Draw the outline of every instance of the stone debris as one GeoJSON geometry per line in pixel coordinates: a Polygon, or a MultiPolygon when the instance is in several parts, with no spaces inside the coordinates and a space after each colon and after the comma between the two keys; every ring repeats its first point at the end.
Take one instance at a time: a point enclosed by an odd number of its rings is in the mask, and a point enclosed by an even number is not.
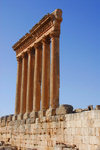
{"type": "Polygon", "coordinates": [[[100,105],[96,105],[95,111],[96,110],[100,110],[100,105]]]}
{"type": "Polygon", "coordinates": [[[0,150],[17,150],[17,147],[11,146],[10,144],[6,144],[4,141],[0,141],[0,150]]]}
{"type": "MultiPolygon", "coordinates": [[[[79,113],[84,111],[88,111],[93,110],[93,105],[89,105],[88,108],[81,109],[81,108],[76,109],[72,112],[76,113],[79,113]]],[[[100,105],[97,105],[96,108],[96,110],[100,110],[100,106],[99,108],[100,105]]]]}
{"type": "Polygon", "coordinates": [[[56,143],[56,145],[55,150],[79,150],[75,144],[71,145],[63,143],[56,143]]]}
{"type": "Polygon", "coordinates": [[[62,105],[57,108],[56,111],[56,115],[61,115],[66,114],[73,113],[73,106],[69,105],[65,104],[67,105],[62,105]]]}

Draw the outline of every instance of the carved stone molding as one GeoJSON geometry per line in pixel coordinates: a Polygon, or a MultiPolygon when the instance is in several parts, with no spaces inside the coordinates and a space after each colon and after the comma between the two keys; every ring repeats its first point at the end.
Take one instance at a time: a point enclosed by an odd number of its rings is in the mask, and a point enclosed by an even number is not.
{"type": "Polygon", "coordinates": [[[56,30],[58,31],[52,31],[50,34],[51,39],[53,37],[58,37],[59,39],[60,34],[60,30],[56,30]]]}
{"type": "Polygon", "coordinates": [[[20,57],[16,57],[17,61],[17,62],[21,62],[22,60],[21,55],[20,57]]]}
{"type": "Polygon", "coordinates": [[[14,51],[16,51],[16,55],[19,55],[23,51],[29,47],[32,46],[34,46],[34,43],[41,42],[41,41],[43,37],[44,36],[48,36],[52,31],[56,30],[60,30],[60,24],[62,20],[62,11],[60,9],[56,9],[55,11],[50,14],[45,15],[31,30],[16,43],[13,46],[14,51]]]}
{"type": "Polygon", "coordinates": [[[24,51],[21,56],[22,58],[22,59],[26,57],[27,55],[26,51],[25,53],[24,51]]]}
{"type": "Polygon", "coordinates": [[[42,43],[49,44],[50,44],[50,38],[45,36],[42,38],[42,43]]]}
{"type": "Polygon", "coordinates": [[[34,46],[35,49],[41,49],[41,45],[42,46],[40,42],[39,43],[35,43],[34,46]]]}

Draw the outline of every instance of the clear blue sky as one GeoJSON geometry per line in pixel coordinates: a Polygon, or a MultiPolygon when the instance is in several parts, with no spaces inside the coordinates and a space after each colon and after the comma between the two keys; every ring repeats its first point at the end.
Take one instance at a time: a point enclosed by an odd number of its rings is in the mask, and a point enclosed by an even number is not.
{"type": "Polygon", "coordinates": [[[84,108],[91,104],[95,105],[100,104],[100,0],[0,0],[0,116],[14,113],[15,101],[16,85],[16,81],[17,65],[15,52],[12,49],[12,45],[16,42],[34,26],[44,15],[53,11],[57,8],[62,9],[63,13],[63,20],[61,26],[60,49],[60,104],[70,104],[74,106],[74,108],[84,108]]]}

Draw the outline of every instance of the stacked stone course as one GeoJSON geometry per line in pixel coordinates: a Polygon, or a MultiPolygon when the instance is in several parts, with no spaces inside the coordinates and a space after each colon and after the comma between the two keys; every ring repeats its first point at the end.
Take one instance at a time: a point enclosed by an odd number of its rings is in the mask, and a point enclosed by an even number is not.
{"type": "Polygon", "coordinates": [[[71,145],[75,144],[78,149],[79,147],[79,150],[99,150],[100,146],[100,110],[92,110],[88,111],[84,111],[79,113],[74,113],[64,114],[65,112],[64,110],[63,113],[59,115],[55,114],[56,115],[50,115],[50,114],[46,116],[34,118],[28,117],[30,118],[19,120],[13,120],[13,115],[9,116],[0,118],[0,141],[5,141],[6,144],[10,144],[13,146],[17,146],[18,149],[26,149],[31,148],[29,149],[45,150],[67,150],[67,148],[65,149],[65,147],[61,146],[62,144],[67,145],[71,145]],[[60,146],[58,144],[59,142],[60,146]]]}

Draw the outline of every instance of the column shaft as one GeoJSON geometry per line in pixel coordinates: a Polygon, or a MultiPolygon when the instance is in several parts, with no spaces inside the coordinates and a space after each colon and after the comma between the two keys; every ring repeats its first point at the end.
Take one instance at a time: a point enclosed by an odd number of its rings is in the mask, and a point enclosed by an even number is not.
{"type": "Polygon", "coordinates": [[[27,58],[26,54],[23,54],[22,59],[22,76],[21,89],[21,100],[20,113],[23,114],[26,112],[26,99],[27,85],[27,58]]]}
{"type": "Polygon", "coordinates": [[[51,108],[57,108],[59,105],[59,89],[60,85],[59,76],[59,34],[55,35],[56,34],[51,34],[51,65],[50,80],[50,104],[51,108]]]}
{"type": "Polygon", "coordinates": [[[28,73],[27,88],[27,100],[26,109],[26,113],[30,113],[33,109],[33,85],[34,71],[34,51],[31,49],[29,49],[28,52],[28,73]]]}
{"type": "Polygon", "coordinates": [[[35,63],[34,78],[34,90],[33,105],[33,111],[36,112],[40,110],[40,106],[41,94],[41,67],[42,61],[41,63],[42,59],[42,52],[41,47],[35,45],[35,63]]]}
{"type": "Polygon", "coordinates": [[[44,110],[48,109],[49,108],[50,98],[50,43],[49,39],[48,41],[45,39],[43,39],[43,46],[42,61],[42,90],[41,105],[41,109],[44,110]]]}
{"type": "Polygon", "coordinates": [[[22,69],[22,65],[21,58],[17,58],[17,63],[18,61],[17,68],[17,76],[16,89],[16,94],[15,107],[15,115],[19,114],[20,112],[20,98],[21,84],[21,77],[22,69]]]}

